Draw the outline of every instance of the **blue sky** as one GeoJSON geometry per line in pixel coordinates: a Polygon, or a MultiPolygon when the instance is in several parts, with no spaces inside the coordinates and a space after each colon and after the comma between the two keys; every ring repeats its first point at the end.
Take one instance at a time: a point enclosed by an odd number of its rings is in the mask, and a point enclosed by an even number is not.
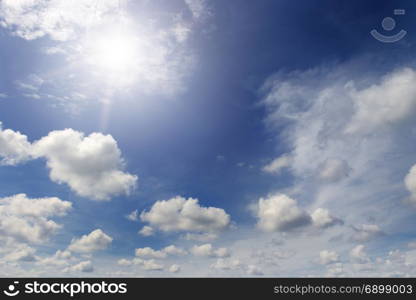
{"type": "Polygon", "coordinates": [[[413,33],[415,4],[410,1],[236,1],[181,0],[173,1],[83,0],[75,4],[62,0],[5,0],[0,3],[0,213],[0,264],[4,276],[383,276],[414,276],[416,269],[416,236],[415,232],[416,172],[414,117],[416,110],[416,76],[413,33]],[[408,34],[395,44],[376,41],[369,33],[373,28],[384,34],[395,34],[403,28],[408,34]],[[390,32],[383,29],[380,22],[386,17],[394,17],[397,27],[390,32]],[[405,15],[394,15],[394,9],[406,9],[405,15]]]}

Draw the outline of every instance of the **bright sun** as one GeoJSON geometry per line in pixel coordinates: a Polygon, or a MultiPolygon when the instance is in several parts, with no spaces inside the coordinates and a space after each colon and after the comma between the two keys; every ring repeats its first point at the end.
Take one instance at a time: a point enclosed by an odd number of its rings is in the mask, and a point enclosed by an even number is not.
{"type": "Polygon", "coordinates": [[[114,72],[128,72],[134,63],[137,57],[137,48],[134,37],[112,33],[112,34],[103,36],[93,40],[90,45],[88,53],[90,63],[98,68],[114,72]]]}

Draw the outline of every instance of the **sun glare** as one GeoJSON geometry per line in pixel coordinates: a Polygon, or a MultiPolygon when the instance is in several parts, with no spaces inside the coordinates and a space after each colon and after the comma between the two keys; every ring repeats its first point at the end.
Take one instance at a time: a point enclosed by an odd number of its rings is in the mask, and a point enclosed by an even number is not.
{"type": "Polygon", "coordinates": [[[91,44],[89,51],[89,59],[90,63],[98,68],[114,72],[128,72],[131,67],[133,66],[137,56],[137,49],[134,37],[114,34],[105,35],[94,40],[91,44]]]}

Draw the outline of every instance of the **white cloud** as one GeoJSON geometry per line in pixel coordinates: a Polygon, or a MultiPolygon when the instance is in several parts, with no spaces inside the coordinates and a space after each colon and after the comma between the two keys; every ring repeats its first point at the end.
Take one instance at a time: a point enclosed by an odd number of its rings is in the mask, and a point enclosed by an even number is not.
{"type": "Polygon", "coordinates": [[[368,262],[369,259],[367,254],[364,249],[365,249],[365,246],[363,245],[357,245],[357,246],[353,248],[350,252],[350,256],[352,260],[357,262],[360,263],[364,263],[368,262]]]}
{"type": "Polygon", "coordinates": [[[69,264],[71,259],[73,258],[71,252],[67,250],[61,251],[62,250],[57,250],[55,254],[49,257],[46,257],[41,259],[37,262],[39,265],[46,266],[65,266],[69,264]]]}
{"type": "Polygon", "coordinates": [[[114,196],[125,194],[130,194],[137,184],[137,176],[122,171],[125,164],[117,143],[111,135],[104,135],[100,133],[93,133],[87,136],[80,132],[69,129],[58,131],[53,131],[32,144],[28,141],[27,136],[9,129],[3,130],[0,122],[0,164],[7,165],[15,165],[31,159],[40,158],[46,158],[47,164],[50,170],[50,177],[52,181],[59,183],[67,183],[71,189],[81,196],[97,200],[109,200],[114,196]]]}
{"type": "Polygon", "coordinates": [[[384,235],[384,233],[378,225],[374,224],[363,224],[357,227],[352,227],[355,232],[352,237],[355,241],[361,242],[365,242],[377,237],[384,235]]]}
{"type": "Polygon", "coordinates": [[[416,72],[412,69],[408,68],[404,68],[391,73],[383,77],[381,81],[366,88],[357,90],[353,85],[348,87],[350,96],[354,102],[356,107],[356,111],[350,123],[346,129],[346,133],[354,133],[360,131],[370,132],[386,124],[395,124],[413,115],[416,110],[416,72]]]}
{"type": "Polygon", "coordinates": [[[255,276],[259,276],[264,275],[262,270],[258,267],[254,265],[248,265],[247,270],[247,274],[250,275],[255,276]]]}
{"type": "Polygon", "coordinates": [[[3,130],[1,121],[0,123],[0,165],[15,165],[22,162],[26,161],[30,159],[30,144],[28,141],[26,136],[21,134],[20,132],[16,132],[12,130],[8,129],[3,130]]]}
{"type": "Polygon", "coordinates": [[[212,13],[210,9],[208,7],[206,0],[184,0],[192,14],[193,18],[197,20],[203,19],[209,17],[212,13]]]}
{"type": "Polygon", "coordinates": [[[261,230],[270,232],[275,231],[286,231],[297,227],[304,226],[310,223],[310,217],[308,214],[298,207],[297,202],[293,199],[283,194],[276,194],[264,199],[260,197],[258,204],[258,209],[257,213],[258,221],[257,225],[261,230]]]}
{"type": "Polygon", "coordinates": [[[162,271],[164,269],[164,265],[158,263],[153,259],[149,259],[151,260],[147,260],[143,261],[143,268],[144,270],[155,271],[162,271]]]}
{"type": "Polygon", "coordinates": [[[207,242],[212,241],[218,238],[218,235],[215,233],[187,233],[182,237],[186,240],[192,241],[207,242]]]}
{"type": "Polygon", "coordinates": [[[139,257],[146,258],[166,258],[167,254],[162,251],[155,250],[149,247],[144,247],[146,248],[137,248],[135,251],[135,255],[139,257]]]}
{"type": "Polygon", "coordinates": [[[168,200],[157,201],[148,212],[144,210],[141,214],[140,217],[143,222],[147,222],[153,227],[166,232],[179,231],[210,232],[220,231],[228,227],[230,221],[230,217],[223,209],[212,207],[204,207],[200,206],[197,199],[190,198],[186,199],[178,196],[168,200]]]}
{"type": "Polygon", "coordinates": [[[169,268],[169,272],[173,273],[177,273],[180,272],[181,268],[179,265],[175,264],[171,265],[169,268]]]}
{"type": "Polygon", "coordinates": [[[347,162],[343,161],[345,160],[330,158],[332,159],[327,159],[323,164],[320,171],[320,175],[319,173],[320,178],[326,181],[333,182],[338,181],[348,176],[350,169],[347,162]]]}
{"type": "Polygon", "coordinates": [[[227,259],[219,258],[210,266],[212,269],[223,270],[234,270],[242,267],[240,260],[236,259],[227,259]]]}
{"type": "Polygon", "coordinates": [[[179,256],[186,255],[187,253],[184,249],[177,247],[173,245],[169,245],[171,246],[168,246],[161,250],[168,255],[174,255],[179,256]]]}
{"type": "Polygon", "coordinates": [[[339,255],[334,251],[333,251],[324,250],[319,253],[320,263],[325,265],[338,262],[339,260],[339,255]]]}
{"type": "Polygon", "coordinates": [[[24,194],[19,194],[10,197],[0,198],[0,231],[3,236],[34,243],[40,243],[45,241],[58,230],[61,226],[48,218],[56,216],[64,216],[73,207],[70,202],[60,200],[59,198],[42,198],[30,199],[24,194]]]}
{"type": "Polygon", "coordinates": [[[0,93],[0,98],[7,98],[8,96],[8,95],[4,93],[0,93]]]}
{"type": "Polygon", "coordinates": [[[129,220],[135,222],[139,220],[138,215],[138,210],[135,210],[133,211],[125,217],[129,220]]]}
{"type": "Polygon", "coordinates": [[[191,253],[196,256],[207,257],[226,257],[230,256],[230,251],[226,248],[215,248],[210,244],[203,244],[203,245],[196,246],[198,245],[193,246],[190,250],[191,253]]]}
{"type": "Polygon", "coordinates": [[[148,236],[152,236],[154,233],[154,229],[152,227],[148,226],[144,226],[138,233],[143,236],[147,237],[148,236]]]}
{"type": "Polygon", "coordinates": [[[274,174],[278,174],[285,168],[286,168],[290,167],[292,159],[289,155],[283,155],[275,159],[265,166],[263,167],[263,171],[269,173],[274,174]]]}
{"type": "Polygon", "coordinates": [[[89,253],[94,252],[100,250],[106,249],[112,241],[113,239],[102,231],[101,229],[96,229],[87,235],[83,235],[81,238],[72,240],[70,246],[69,244],[68,250],[75,252],[85,253],[89,253]]]}
{"type": "Polygon", "coordinates": [[[169,255],[178,256],[186,255],[187,253],[186,251],[173,245],[171,245],[159,250],[155,250],[149,247],[142,248],[138,248],[135,250],[135,254],[137,257],[146,258],[156,258],[161,259],[165,258],[169,255]]]}
{"type": "Polygon", "coordinates": [[[312,220],[313,224],[314,225],[320,228],[324,228],[332,226],[338,224],[343,224],[342,220],[332,216],[327,209],[319,208],[318,207],[311,215],[312,220]]]}
{"type": "Polygon", "coordinates": [[[97,200],[108,200],[113,196],[124,194],[129,194],[136,185],[137,180],[137,176],[126,173],[121,170],[124,164],[121,154],[116,142],[111,135],[104,135],[100,133],[93,133],[87,136],[80,132],[69,129],[54,131],[34,143],[32,154],[36,157],[45,157],[50,171],[50,177],[52,181],[59,183],[67,183],[75,192],[81,196],[97,200]]]}
{"type": "Polygon", "coordinates": [[[36,249],[33,248],[26,245],[20,245],[10,253],[6,255],[1,259],[8,262],[31,262],[36,260],[35,254],[36,250],[36,249]]]}
{"type": "Polygon", "coordinates": [[[416,199],[416,164],[412,166],[405,178],[404,182],[407,189],[411,194],[411,196],[410,200],[415,203],[416,199]]]}
{"type": "Polygon", "coordinates": [[[91,0],[77,1],[73,3],[63,0],[53,0],[49,1],[45,0],[36,1],[30,0],[5,0],[0,2],[0,23],[3,27],[8,28],[16,35],[25,39],[31,40],[48,35],[53,40],[63,41],[75,38],[79,32],[101,23],[104,16],[117,10],[119,4],[118,0],[105,0],[97,1],[91,0]]]}
{"type": "Polygon", "coordinates": [[[89,273],[94,271],[94,268],[91,261],[87,260],[89,261],[83,261],[64,270],[64,272],[80,272],[89,273]]]}

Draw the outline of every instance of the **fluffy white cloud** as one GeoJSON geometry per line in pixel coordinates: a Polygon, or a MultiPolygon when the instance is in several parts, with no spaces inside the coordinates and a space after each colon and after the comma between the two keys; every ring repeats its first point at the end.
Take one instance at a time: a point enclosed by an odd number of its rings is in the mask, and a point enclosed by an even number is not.
{"type": "Polygon", "coordinates": [[[68,268],[63,271],[65,272],[80,272],[89,273],[94,271],[94,268],[91,261],[87,260],[89,261],[83,261],[68,268]]]}
{"type": "Polygon", "coordinates": [[[226,248],[215,248],[210,244],[204,244],[202,245],[197,245],[193,246],[190,250],[191,253],[196,256],[207,257],[226,257],[230,256],[230,251],[226,248]]]}
{"type": "Polygon", "coordinates": [[[350,96],[354,103],[356,111],[346,129],[346,133],[354,133],[360,131],[370,132],[386,124],[395,124],[413,115],[416,110],[416,73],[413,69],[405,68],[386,75],[380,82],[363,89],[358,90],[353,85],[348,87],[350,96]]]}
{"type": "Polygon", "coordinates": [[[47,161],[47,165],[50,169],[50,177],[54,182],[61,183],[66,183],[78,194],[82,196],[97,200],[108,200],[113,196],[124,194],[129,194],[132,189],[136,186],[137,176],[126,173],[121,170],[124,164],[121,154],[116,142],[111,135],[104,135],[100,133],[93,133],[87,136],[80,132],[69,129],[54,131],[34,143],[32,153],[36,157],[45,157],[47,161]]]}
{"type": "Polygon", "coordinates": [[[135,222],[139,220],[138,211],[139,210],[135,210],[133,211],[125,217],[129,220],[135,222]]]}
{"type": "Polygon", "coordinates": [[[181,268],[179,265],[175,264],[171,265],[169,268],[169,272],[173,273],[177,273],[180,272],[181,268]]]}
{"type": "Polygon", "coordinates": [[[277,174],[281,172],[284,168],[290,167],[292,160],[292,158],[288,155],[283,155],[279,157],[270,162],[270,163],[263,167],[263,171],[268,173],[277,174]]]}
{"type": "Polygon", "coordinates": [[[15,239],[35,243],[40,243],[46,240],[62,226],[47,218],[57,216],[64,216],[72,208],[72,204],[68,201],[64,201],[54,197],[50,198],[44,198],[30,199],[24,194],[19,194],[10,197],[0,198],[0,231],[4,237],[11,237],[15,239]]]}
{"type": "Polygon", "coordinates": [[[311,220],[309,215],[300,208],[298,206],[295,200],[283,194],[276,194],[264,199],[260,197],[258,204],[258,209],[257,213],[258,221],[257,226],[262,230],[270,232],[275,231],[286,231],[291,229],[309,224],[311,220]]]}
{"type": "Polygon", "coordinates": [[[154,229],[152,227],[148,226],[144,226],[138,233],[143,236],[148,237],[146,236],[150,236],[154,234],[154,229]]]}
{"type": "Polygon", "coordinates": [[[325,265],[338,262],[339,260],[339,255],[334,251],[333,251],[324,250],[319,253],[320,263],[325,265]]]}
{"type": "Polygon", "coordinates": [[[30,144],[28,141],[26,136],[21,134],[20,132],[16,132],[12,130],[8,129],[3,130],[1,121],[0,123],[0,165],[15,165],[30,159],[30,144]]]}
{"type": "Polygon", "coordinates": [[[45,266],[65,266],[69,264],[71,259],[73,258],[71,252],[67,250],[61,251],[62,250],[57,250],[55,254],[51,256],[40,259],[37,263],[40,265],[45,266]]]}
{"type": "Polygon", "coordinates": [[[153,259],[149,259],[151,260],[147,260],[143,261],[143,268],[144,270],[155,271],[162,271],[164,269],[164,265],[158,263],[153,259]]]}
{"type": "Polygon", "coordinates": [[[318,207],[311,215],[312,220],[313,224],[314,225],[320,228],[324,228],[332,226],[338,224],[343,224],[342,220],[332,216],[327,209],[319,208],[318,207]]]}
{"type": "Polygon", "coordinates": [[[147,222],[153,227],[166,232],[179,231],[210,232],[220,231],[228,227],[230,221],[230,217],[223,209],[212,207],[203,207],[199,205],[198,200],[192,198],[186,199],[180,196],[167,200],[157,201],[149,211],[143,211],[140,216],[140,217],[143,222],[147,222]]]}
{"type": "Polygon", "coordinates": [[[14,165],[30,159],[41,158],[46,158],[47,164],[50,170],[50,178],[55,182],[68,184],[73,191],[82,196],[97,200],[110,200],[113,196],[128,194],[136,187],[138,178],[134,175],[122,171],[124,165],[124,161],[117,143],[111,135],[104,135],[100,133],[93,133],[87,136],[80,132],[69,129],[54,131],[32,144],[28,141],[26,136],[9,129],[3,130],[0,122],[0,164],[14,165]]]}
{"type": "Polygon", "coordinates": [[[234,270],[242,267],[240,260],[236,259],[226,259],[221,258],[217,259],[215,263],[214,263],[210,266],[212,269],[223,270],[234,270]]]}
{"type": "Polygon", "coordinates": [[[139,257],[148,258],[166,258],[167,254],[165,252],[161,251],[155,250],[149,247],[144,247],[146,248],[137,248],[135,251],[135,255],[139,257]]]}
{"type": "Polygon", "coordinates": [[[159,250],[155,250],[149,247],[142,248],[138,248],[135,250],[135,254],[137,257],[146,258],[157,258],[162,259],[160,258],[165,258],[169,255],[186,255],[187,253],[186,251],[173,245],[171,245],[159,250]]]}
{"type": "Polygon", "coordinates": [[[87,235],[83,235],[81,238],[72,240],[70,246],[69,244],[68,250],[75,252],[88,253],[100,250],[106,249],[113,239],[102,231],[101,229],[96,229],[87,235]]]}
{"type": "Polygon", "coordinates": [[[36,249],[33,248],[23,244],[24,245],[20,245],[11,252],[3,257],[2,259],[3,261],[12,262],[31,262],[36,260],[35,254],[36,250],[36,249]]]}

